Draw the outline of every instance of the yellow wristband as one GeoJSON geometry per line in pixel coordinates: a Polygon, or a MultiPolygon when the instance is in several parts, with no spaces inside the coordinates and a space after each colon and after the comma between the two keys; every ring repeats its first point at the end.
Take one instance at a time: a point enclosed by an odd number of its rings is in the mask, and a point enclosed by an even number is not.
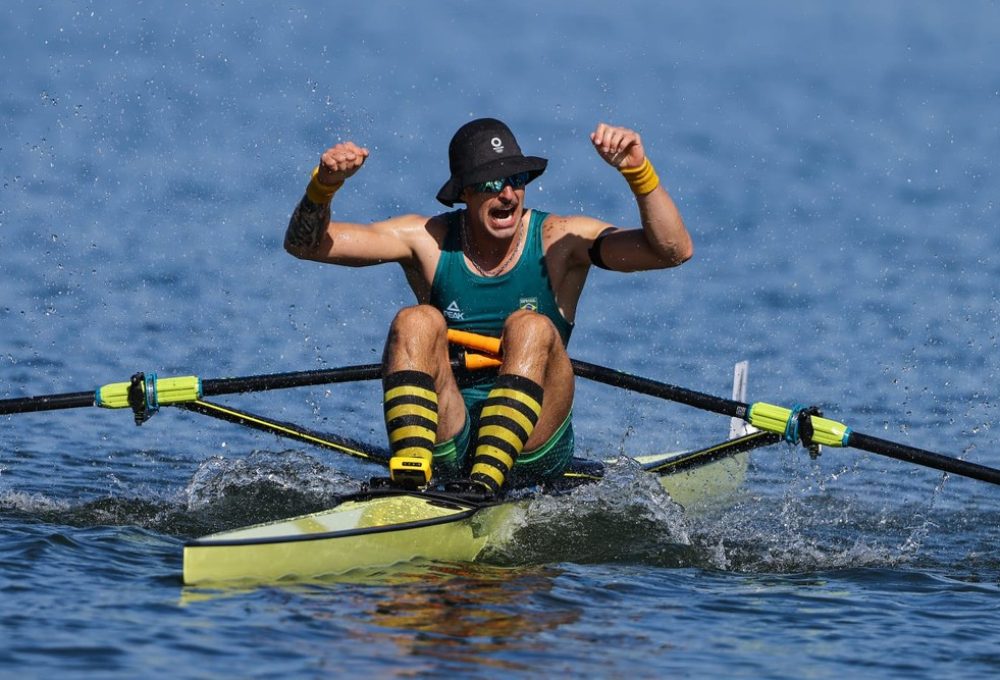
{"type": "Polygon", "coordinates": [[[334,194],[343,186],[343,181],[330,185],[322,183],[317,178],[320,167],[318,165],[312,172],[311,180],[306,190],[306,195],[309,200],[318,205],[322,205],[330,203],[334,194]]]}
{"type": "Polygon", "coordinates": [[[625,178],[634,194],[638,196],[647,194],[659,187],[660,181],[653,167],[647,157],[639,167],[633,168],[624,168],[619,170],[625,178]]]}

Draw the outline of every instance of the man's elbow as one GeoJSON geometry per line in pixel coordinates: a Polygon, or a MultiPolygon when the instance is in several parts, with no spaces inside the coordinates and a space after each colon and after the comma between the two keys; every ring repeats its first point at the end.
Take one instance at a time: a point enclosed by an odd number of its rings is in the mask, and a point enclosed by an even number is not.
{"type": "Polygon", "coordinates": [[[693,243],[689,240],[683,243],[673,243],[665,245],[657,251],[663,267],[675,267],[685,263],[693,257],[694,253],[693,243]]]}
{"type": "Polygon", "coordinates": [[[692,242],[688,241],[688,243],[677,252],[677,265],[683,264],[692,258],[694,254],[694,247],[692,242]]]}
{"type": "Polygon", "coordinates": [[[306,260],[311,259],[310,254],[310,249],[300,244],[295,243],[286,237],[283,244],[284,250],[289,254],[298,259],[306,260]]]}

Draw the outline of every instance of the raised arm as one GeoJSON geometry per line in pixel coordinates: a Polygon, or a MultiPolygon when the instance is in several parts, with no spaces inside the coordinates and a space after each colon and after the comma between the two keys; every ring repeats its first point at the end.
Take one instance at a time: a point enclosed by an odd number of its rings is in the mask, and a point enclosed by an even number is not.
{"type": "Polygon", "coordinates": [[[344,142],[327,149],[322,155],[303,197],[293,212],[285,234],[284,249],[297,258],[354,266],[363,266],[388,262],[405,263],[413,258],[413,247],[405,234],[422,228],[427,219],[412,214],[366,225],[354,223],[331,221],[331,201],[344,182],[360,169],[368,157],[370,151],[351,142],[344,142]]]}
{"type": "Polygon", "coordinates": [[[600,266],[619,271],[634,271],[666,268],[679,265],[693,256],[693,244],[677,206],[662,185],[645,152],[639,134],[627,128],[611,126],[601,123],[590,136],[596,152],[608,163],[620,171],[627,181],[635,196],[641,220],[641,229],[609,229],[602,235],[597,235],[591,247],[591,259],[600,266]]]}

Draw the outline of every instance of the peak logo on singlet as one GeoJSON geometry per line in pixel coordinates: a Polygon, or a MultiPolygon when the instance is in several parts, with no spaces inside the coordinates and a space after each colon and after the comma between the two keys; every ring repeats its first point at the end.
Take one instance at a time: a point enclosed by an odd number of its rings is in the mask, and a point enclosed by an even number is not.
{"type": "Polygon", "coordinates": [[[464,320],[464,313],[460,308],[454,299],[443,311],[443,313],[449,320],[458,321],[464,320]]]}

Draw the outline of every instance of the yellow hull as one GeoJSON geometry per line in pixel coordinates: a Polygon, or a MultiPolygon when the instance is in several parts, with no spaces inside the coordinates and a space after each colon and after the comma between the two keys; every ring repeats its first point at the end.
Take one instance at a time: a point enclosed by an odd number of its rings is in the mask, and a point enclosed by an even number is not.
{"type": "MultiPolygon", "coordinates": [[[[355,496],[331,509],[299,517],[223,532],[192,541],[184,547],[183,581],[189,585],[239,581],[259,583],[287,579],[302,579],[342,573],[361,568],[385,567],[422,558],[443,561],[474,561],[486,548],[492,536],[501,535],[503,526],[523,500],[483,505],[446,495],[388,490],[355,496]]],[[[658,477],[674,501],[689,509],[719,502],[739,488],[745,476],[750,454],[744,453],[716,460],[688,470],[658,477]]],[[[639,460],[647,464],[669,460],[670,456],[649,456],[639,460]]]]}
{"type": "Polygon", "coordinates": [[[184,583],[189,584],[241,580],[264,582],[288,578],[305,578],[342,573],[361,567],[385,566],[430,557],[447,561],[473,561],[486,545],[492,526],[488,520],[498,515],[493,508],[478,509],[475,504],[438,500],[418,494],[399,494],[347,501],[332,509],[300,517],[217,534],[190,543],[184,547],[184,583]]]}

